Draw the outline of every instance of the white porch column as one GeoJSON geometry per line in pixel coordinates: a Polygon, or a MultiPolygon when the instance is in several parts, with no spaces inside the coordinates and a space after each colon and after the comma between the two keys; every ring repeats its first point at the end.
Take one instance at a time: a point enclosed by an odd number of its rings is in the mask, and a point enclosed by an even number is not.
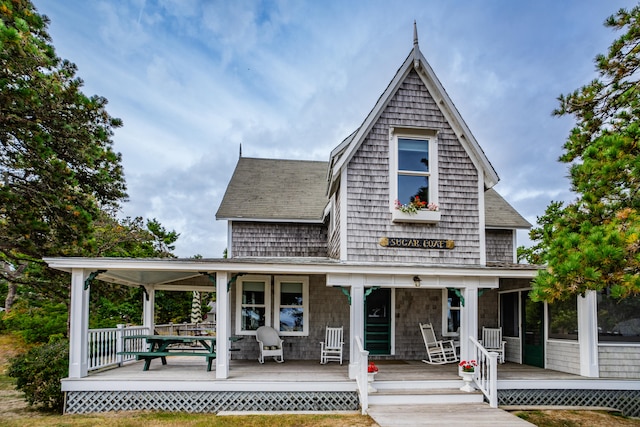
{"type": "Polygon", "coordinates": [[[475,354],[468,338],[471,337],[477,339],[478,321],[478,287],[467,287],[461,289],[461,293],[464,300],[464,306],[461,310],[461,321],[460,344],[461,345],[460,354],[461,360],[470,360],[475,359],[475,354]]]}
{"type": "Polygon", "coordinates": [[[350,282],[351,286],[350,324],[350,330],[349,345],[350,351],[349,376],[351,379],[355,379],[357,374],[356,370],[356,366],[354,363],[357,359],[356,355],[359,350],[356,342],[355,337],[359,336],[364,344],[364,276],[360,275],[352,275],[350,282]]]}
{"type": "Polygon", "coordinates": [[[230,298],[228,290],[228,274],[225,272],[216,272],[216,353],[216,379],[227,379],[229,374],[229,342],[231,327],[231,321],[230,298]]]}
{"type": "Polygon", "coordinates": [[[578,338],[580,354],[580,375],[588,377],[599,377],[598,342],[597,303],[597,291],[590,290],[585,293],[585,297],[579,296],[577,298],[578,330],[578,338]]]}
{"type": "Polygon", "coordinates": [[[143,326],[148,327],[149,329],[149,334],[154,334],[155,324],[155,286],[143,286],[147,293],[143,295],[143,326]]]}
{"type": "Polygon", "coordinates": [[[84,287],[85,280],[89,274],[82,269],[72,268],[71,285],[70,313],[69,350],[69,378],[81,378],[87,376],[88,370],[88,334],[89,312],[89,289],[85,290],[84,287]]]}

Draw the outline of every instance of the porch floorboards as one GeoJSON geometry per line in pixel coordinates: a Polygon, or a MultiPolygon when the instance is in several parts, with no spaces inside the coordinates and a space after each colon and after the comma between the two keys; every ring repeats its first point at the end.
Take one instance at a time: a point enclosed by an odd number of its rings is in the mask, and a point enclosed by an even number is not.
{"type": "MultiPolygon", "coordinates": [[[[332,382],[349,381],[347,361],[342,366],[334,362],[320,365],[318,361],[303,360],[288,360],[281,364],[268,360],[262,365],[253,360],[231,360],[228,379],[221,381],[282,382],[332,382]]],[[[90,380],[157,381],[216,381],[214,364],[211,372],[206,372],[206,361],[196,358],[175,356],[167,358],[167,365],[162,365],[160,360],[153,360],[148,371],[142,371],[144,361],[130,362],[121,367],[90,373],[86,379],[90,380]]],[[[459,380],[457,364],[437,365],[429,365],[417,360],[395,360],[393,361],[375,361],[380,370],[376,376],[376,381],[422,381],[459,380]]],[[[586,378],[566,373],[507,362],[498,366],[498,380],[561,380],[565,379],[578,380],[586,378]]]]}

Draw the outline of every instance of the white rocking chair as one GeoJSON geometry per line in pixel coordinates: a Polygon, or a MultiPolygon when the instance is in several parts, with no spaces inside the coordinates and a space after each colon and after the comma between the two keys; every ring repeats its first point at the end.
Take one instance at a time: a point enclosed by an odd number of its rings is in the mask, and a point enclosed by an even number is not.
{"type": "Polygon", "coordinates": [[[482,332],[482,339],[481,343],[486,350],[490,352],[495,352],[499,355],[498,359],[499,363],[504,363],[505,359],[505,350],[506,342],[502,338],[502,328],[489,328],[483,327],[482,332]]]}
{"type": "Polygon", "coordinates": [[[325,341],[320,343],[321,347],[320,363],[325,364],[331,360],[339,361],[342,366],[343,344],[343,327],[332,328],[327,326],[326,330],[325,341]]]}
{"type": "Polygon", "coordinates": [[[453,340],[437,340],[433,328],[432,324],[424,324],[420,323],[420,328],[426,349],[428,358],[421,360],[425,363],[432,364],[444,364],[457,362],[458,358],[453,340]]]}
{"type": "Polygon", "coordinates": [[[260,326],[256,332],[256,339],[260,348],[260,355],[258,359],[262,365],[264,362],[264,356],[268,357],[272,356],[277,363],[284,363],[283,354],[283,341],[280,337],[275,329],[269,326],[260,326]]]}

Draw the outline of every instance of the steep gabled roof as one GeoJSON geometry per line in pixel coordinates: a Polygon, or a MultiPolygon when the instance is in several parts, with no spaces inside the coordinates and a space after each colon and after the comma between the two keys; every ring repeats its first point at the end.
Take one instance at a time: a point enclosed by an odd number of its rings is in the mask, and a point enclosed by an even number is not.
{"type": "Polygon", "coordinates": [[[416,71],[452,128],[460,142],[479,169],[484,179],[485,188],[491,188],[499,181],[499,177],[480,146],[464,121],[431,67],[419,49],[416,30],[414,25],[414,47],[370,112],[360,127],[341,144],[332,154],[330,163],[331,167],[329,174],[329,192],[331,192],[333,185],[339,178],[343,169],[344,169],[365,139],[371,129],[411,70],[416,71]],[[348,140],[348,146],[342,145],[348,140]]]}
{"type": "Polygon", "coordinates": [[[503,198],[494,189],[490,189],[485,192],[485,226],[488,228],[506,228],[527,229],[531,228],[532,225],[525,219],[503,198]]]}
{"type": "Polygon", "coordinates": [[[325,181],[328,166],[327,162],[292,160],[262,159],[242,157],[239,160],[216,215],[217,220],[255,220],[309,222],[321,222],[327,201],[325,194],[325,181]]]}

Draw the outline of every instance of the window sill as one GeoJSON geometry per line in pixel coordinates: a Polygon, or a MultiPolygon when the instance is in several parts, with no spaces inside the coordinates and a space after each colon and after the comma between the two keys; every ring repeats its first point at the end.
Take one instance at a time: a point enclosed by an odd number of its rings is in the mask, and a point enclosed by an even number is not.
{"type": "Polygon", "coordinates": [[[427,223],[434,224],[439,222],[441,218],[441,211],[431,211],[423,210],[419,211],[415,214],[410,214],[402,212],[398,210],[392,210],[392,222],[399,223],[427,223]]]}

